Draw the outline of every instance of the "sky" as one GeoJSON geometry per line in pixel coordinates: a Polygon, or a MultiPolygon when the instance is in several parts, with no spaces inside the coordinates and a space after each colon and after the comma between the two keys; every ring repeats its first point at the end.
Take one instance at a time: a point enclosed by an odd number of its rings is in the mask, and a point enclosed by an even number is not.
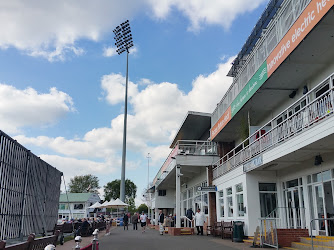
{"type": "Polygon", "coordinates": [[[232,61],[241,49],[267,4],[269,0],[121,0],[82,0],[78,1],[64,0],[51,1],[39,0],[2,0],[0,7],[0,129],[47,162],[64,173],[66,184],[76,175],[93,174],[99,178],[101,198],[103,195],[103,185],[121,177],[126,60],[126,53],[118,55],[116,51],[113,29],[121,23],[129,19],[134,44],[129,53],[128,121],[127,130],[126,177],[134,182],[138,187],[136,205],[143,203],[142,194],[148,183],[148,165],[150,183],[170,153],[170,145],[188,111],[212,112],[231,84],[233,79],[226,76],[232,61]]]}

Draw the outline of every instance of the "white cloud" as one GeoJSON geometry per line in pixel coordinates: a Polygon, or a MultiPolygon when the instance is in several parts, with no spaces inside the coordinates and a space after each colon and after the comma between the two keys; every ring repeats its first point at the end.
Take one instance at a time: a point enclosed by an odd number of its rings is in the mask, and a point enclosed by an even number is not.
{"type": "MultiPolygon", "coordinates": [[[[120,74],[112,74],[108,75],[104,75],[102,78],[101,82],[101,86],[103,90],[103,94],[106,95],[106,99],[109,103],[114,104],[121,103],[119,102],[124,102],[125,90],[125,85],[126,79],[120,74]]],[[[133,82],[129,81],[128,84],[128,97],[130,98],[136,95],[137,95],[138,91],[137,84],[136,86],[133,82]]]]}
{"type": "Polygon", "coordinates": [[[28,4],[23,0],[13,0],[9,1],[0,1],[0,22],[4,28],[0,34],[0,48],[4,48],[13,47],[24,51],[30,55],[44,57],[51,61],[64,59],[65,54],[72,53],[76,55],[81,54],[83,49],[77,46],[77,42],[81,39],[86,39],[94,41],[98,41],[104,34],[111,32],[113,28],[123,21],[125,17],[133,16],[134,14],[142,4],[142,2],[129,0],[119,1],[100,0],[94,1],[87,0],[75,1],[60,0],[56,1],[32,0],[28,4]]]}
{"type": "Polygon", "coordinates": [[[116,49],[118,48],[111,46],[109,47],[107,47],[103,49],[103,56],[106,57],[113,57],[113,56],[117,55],[116,49]]]}
{"type": "MultiPolygon", "coordinates": [[[[103,56],[106,57],[112,57],[118,55],[117,51],[116,53],[117,48],[113,46],[109,46],[111,47],[105,47],[103,50],[103,56]]],[[[138,51],[138,48],[135,46],[134,46],[129,49],[129,52],[131,56],[134,55],[134,56],[137,55],[138,51]]]]}
{"type": "MultiPolygon", "coordinates": [[[[132,108],[132,113],[128,115],[127,140],[127,146],[128,150],[138,153],[142,153],[145,157],[147,152],[151,152],[152,160],[156,162],[166,157],[170,150],[168,146],[180,125],[188,110],[206,112],[212,112],[219,101],[231,84],[232,79],[226,76],[230,66],[231,58],[225,63],[219,65],[217,70],[208,76],[201,75],[194,80],[192,90],[187,94],[183,93],[176,84],[165,82],[146,86],[143,90],[139,91],[136,83],[129,82],[129,103],[132,108]]],[[[52,149],[53,151],[68,157],[81,157],[87,159],[99,158],[104,159],[111,156],[115,159],[119,159],[119,151],[122,146],[124,116],[122,114],[112,119],[110,127],[97,128],[87,132],[82,138],[68,139],[61,137],[54,138],[42,136],[31,138],[21,135],[14,137],[22,144],[32,144],[40,147],[52,149]]],[[[112,74],[101,77],[101,87],[105,92],[105,97],[108,102],[112,104],[116,104],[124,101],[124,77],[118,74],[112,74]]],[[[134,163],[131,168],[136,169],[138,166],[134,163]]]]}
{"type": "Polygon", "coordinates": [[[151,85],[156,83],[151,80],[146,78],[141,78],[138,82],[137,84],[140,85],[151,85]]]}
{"type": "Polygon", "coordinates": [[[101,162],[94,161],[90,160],[73,158],[69,157],[64,157],[56,155],[40,155],[39,157],[57,169],[65,174],[67,179],[73,178],[74,176],[78,175],[95,174],[93,175],[102,174],[108,174],[112,173],[116,171],[115,167],[111,166],[111,161],[101,162]]]}
{"type": "MultiPolygon", "coordinates": [[[[253,11],[254,9],[267,0],[240,0],[228,1],[214,0],[210,1],[202,0],[162,0],[158,1],[152,0],[128,0],[118,1],[100,0],[94,1],[86,0],[76,1],[60,0],[56,1],[30,0],[28,6],[25,0],[11,0],[9,1],[0,1],[0,22],[5,29],[2,29],[0,36],[0,49],[6,49],[12,47],[25,52],[26,54],[37,57],[43,57],[50,61],[61,60],[65,60],[68,55],[80,55],[84,53],[84,48],[79,47],[78,42],[83,39],[94,41],[98,41],[105,35],[110,33],[120,23],[124,21],[124,17],[133,18],[138,14],[147,12],[147,9],[151,9],[155,18],[166,19],[175,8],[190,20],[189,30],[197,32],[205,25],[220,25],[227,30],[238,15],[253,11]]],[[[104,49],[104,56],[113,56],[112,47],[104,49]]],[[[136,54],[138,51],[138,47],[133,47],[129,54],[136,54]]]]}
{"type": "MultiPolygon", "coordinates": [[[[127,138],[127,150],[129,154],[141,154],[144,159],[149,151],[152,157],[151,163],[155,165],[164,161],[170,152],[169,145],[188,110],[207,112],[212,112],[215,107],[231,84],[232,78],[226,77],[232,58],[226,62],[219,65],[216,71],[206,76],[201,75],[194,80],[192,90],[188,93],[181,92],[177,84],[165,82],[148,85],[140,92],[136,83],[130,82],[130,97],[129,102],[132,112],[128,117],[127,138]]],[[[68,139],[63,137],[53,137],[40,136],[35,138],[19,135],[14,137],[18,142],[24,145],[34,145],[46,150],[50,148],[56,155],[41,155],[43,159],[64,172],[67,177],[92,173],[105,176],[110,173],[121,168],[121,153],[123,134],[123,113],[113,119],[110,127],[95,128],[89,131],[81,138],[68,139]]],[[[105,97],[108,102],[114,105],[124,100],[124,77],[117,73],[101,77],[101,87],[105,92],[105,97]],[[121,98],[116,97],[121,94],[121,98]]],[[[141,163],[129,160],[127,162],[128,170],[133,171],[140,168],[141,163]]],[[[153,178],[155,173],[150,176],[153,178]]]]}
{"type": "Polygon", "coordinates": [[[200,30],[201,26],[206,25],[219,25],[227,29],[228,29],[237,16],[244,13],[253,11],[255,9],[262,3],[266,2],[266,0],[240,0],[228,1],[216,0],[212,1],[202,0],[165,0],[159,1],[151,0],[147,0],[151,5],[154,14],[156,18],[163,19],[167,18],[170,12],[174,9],[176,9],[183,13],[190,21],[191,23],[189,30],[194,31],[200,30]]]}
{"type": "Polygon", "coordinates": [[[4,84],[0,84],[0,128],[9,133],[13,133],[19,131],[21,127],[32,126],[43,126],[53,124],[70,112],[74,112],[75,110],[72,99],[69,95],[52,87],[49,93],[39,93],[32,88],[28,88],[21,90],[9,85],[4,84]]]}

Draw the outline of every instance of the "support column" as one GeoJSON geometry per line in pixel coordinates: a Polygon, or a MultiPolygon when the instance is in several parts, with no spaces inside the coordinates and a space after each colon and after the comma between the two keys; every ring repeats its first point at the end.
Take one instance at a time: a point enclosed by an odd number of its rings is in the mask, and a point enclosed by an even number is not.
{"type": "Polygon", "coordinates": [[[148,219],[151,219],[151,209],[150,198],[150,194],[147,195],[149,195],[147,204],[148,208],[148,219]]]}
{"type": "Polygon", "coordinates": [[[155,225],[158,225],[159,209],[157,208],[155,208],[155,225]]]}
{"type": "Polygon", "coordinates": [[[176,165],[176,212],[175,210],[176,218],[176,228],[180,228],[181,227],[180,212],[180,200],[181,184],[181,180],[180,182],[181,176],[180,169],[180,165],[176,165]]]}
{"type": "MultiPolygon", "coordinates": [[[[208,193],[209,201],[209,225],[211,226],[215,225],[214,224],[217,220],[216,201],[216,192],[210,192],[208,193]]],[[[207,178],[208,186],[212,186],[213,176],[213,170],[212,165],[211,165],[207,167],[207,178]]]]}

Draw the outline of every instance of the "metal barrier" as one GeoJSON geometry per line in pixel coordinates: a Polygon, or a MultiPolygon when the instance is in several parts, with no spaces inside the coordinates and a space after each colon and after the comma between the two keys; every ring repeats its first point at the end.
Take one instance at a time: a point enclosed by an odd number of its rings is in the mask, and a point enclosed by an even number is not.
{"type": "Polygon", "coordinates": [[[58,213],[60,183],[62,173],[35,155],[0,130],[0,192],[1,196],[0,203],[0,239],[12,239],[19,238],[23,239],[23,236],[27,236],[32,233],[45,235],[46,231],[52,229],[57,221],[58,213]]]}
{"type": "Polygon", "coordinates": [[[277,232],[277,228],[276,219],[274,218],[267,218],[263,219],[260,219],[260,226],[261,230],[260,241],[261,246],[263,247],[264,245],[276,248],[277,249],[279,248],[278,241],[277,232]]]}

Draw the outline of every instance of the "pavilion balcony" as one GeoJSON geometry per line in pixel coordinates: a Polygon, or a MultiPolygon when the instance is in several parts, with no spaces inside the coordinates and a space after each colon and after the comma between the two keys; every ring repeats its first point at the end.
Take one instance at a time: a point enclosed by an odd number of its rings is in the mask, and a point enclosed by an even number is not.
{"type": "MultiPolygon", "coordinates": [[[[218,161],[213,166],[213,178],[215,179],[244,164],[249,162],[279,146],[284,145],[284,143],[290,142],[307,131],[319,128],[320,131],[324,129],[319,125],[325,121],[333,118],[333,85],[334,73],[333,73],[311,90],[306,93],[299,99],[271,120],[265,123],[266,124],[237,146],[232,150],[226,154],[218,161]]],[[[330,130],[334,126],[329,123],[328,127],[330,130]]],[[[261,162],[257,162],[257,167],[264,163],[261,162]]],[[[245,167],[243,171],[248,172],[245,167]]],[[[321,139],[313,139],[317,140],[321,139]]]]}

